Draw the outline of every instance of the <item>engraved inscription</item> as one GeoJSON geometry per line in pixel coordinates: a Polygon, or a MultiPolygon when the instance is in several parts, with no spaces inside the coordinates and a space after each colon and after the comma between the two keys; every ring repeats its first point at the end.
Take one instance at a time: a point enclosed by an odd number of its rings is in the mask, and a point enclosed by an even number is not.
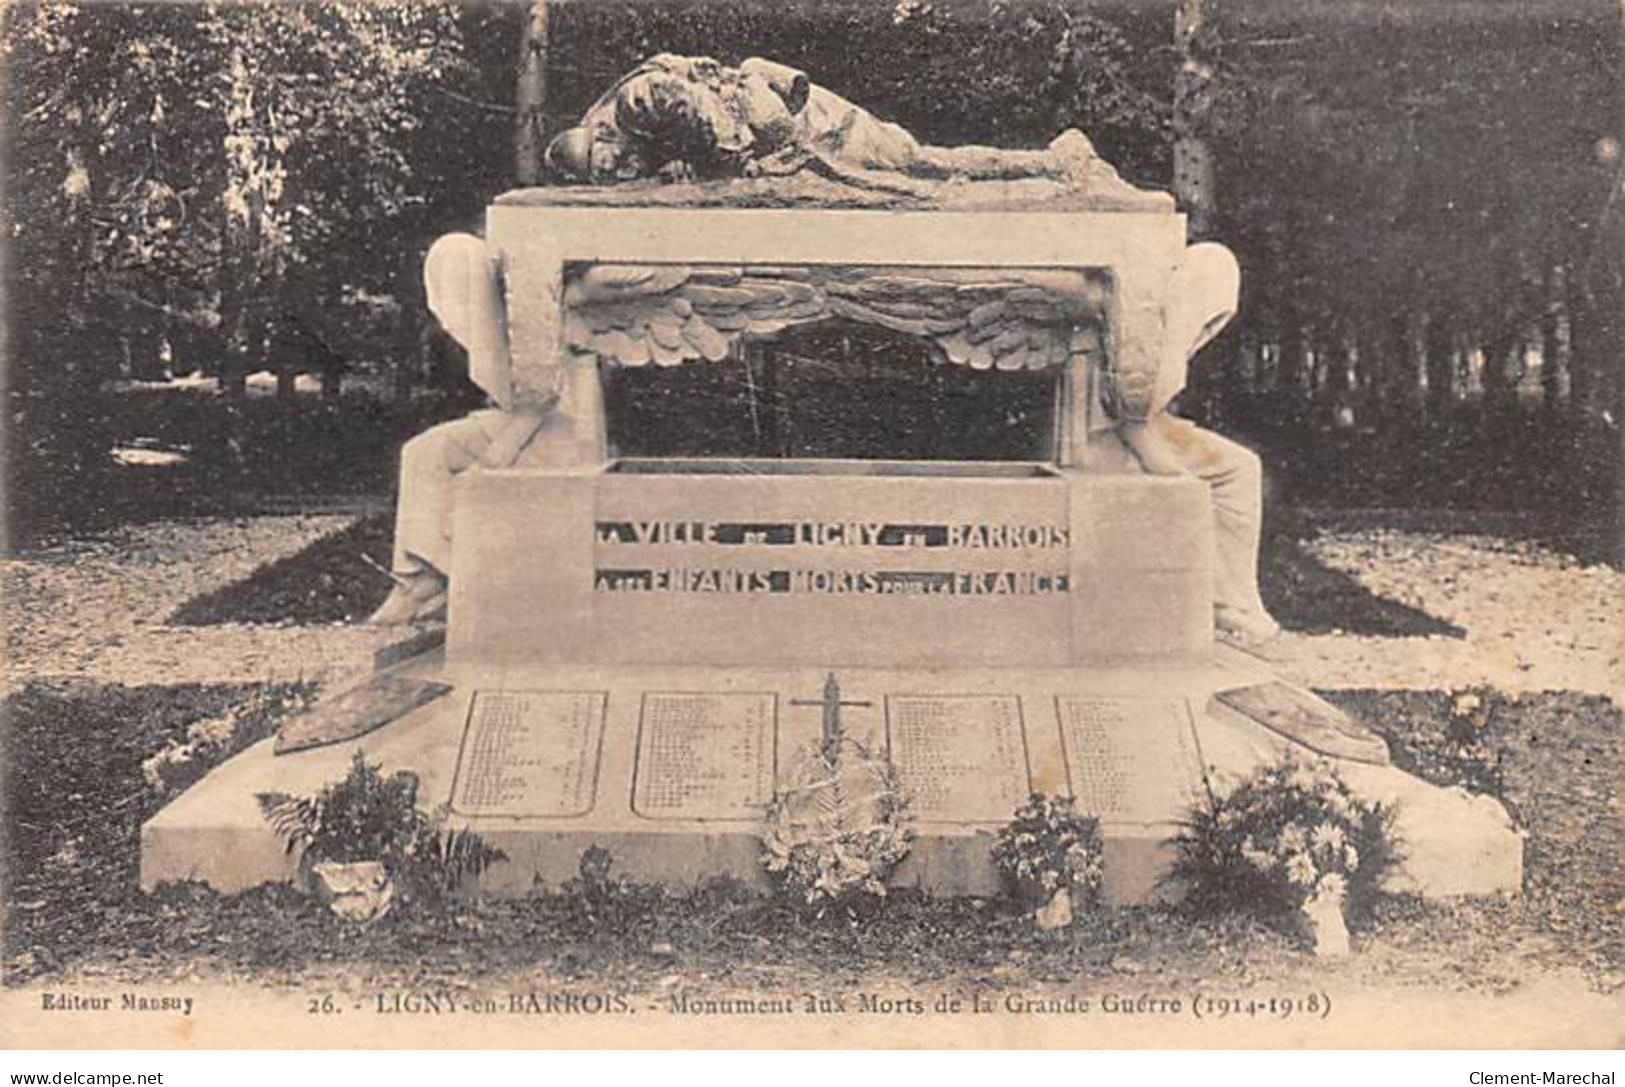
{"type": "Polygon", "coordinates": [[[775,695],[754,693],[645,693],[642,705],[633,800],[634,811],[641,816],[658,819],[740,819],[757,817],[772,795],[775,763],[775,695]]]}
{"type": "Polygon", "coordinates": [[[1122,699],[1059,697],[1057,711],[1071,788],[1080,811],[1107,821],[1154,823],[1177,818],[1182,808],[1194,797],[1198,771],[1186,702],[1181,699],[1122,699]]]}
{"type": "Polygon", "coordinates": [[[597,563],[593,571],[594,593],[850,595],[993,597],[997,596],[1048,597],[1071,592],[1064,557],[1070,546],[1070,528],[1041,522],[916,524],[911,522],[801,521],[616,520],[594,522],[597,563]],[[771,568],[750,560],[787,548],[846,556],[842,565],[808,564],[771,568]],[[914,553],[935,548],[957,556],[964,568],[934,569],[916,567],[914,553]]]}
{"type": "Polygon", "coordinates": [[[916,817],[927,822],[977,823],[1006,821],[1031,791],[1019,699],[1009,695],[888,696],[886,702],[889,751],[900,782],[916,817]]]}
{"type": "Polygon", "coordinates": [[[454,810],[468,816],[563,817],[583,815],[592,809],[597,787],[598,759],[607,696],[601,692],[480,691],[475,693],[453,788],[454,810]]]}

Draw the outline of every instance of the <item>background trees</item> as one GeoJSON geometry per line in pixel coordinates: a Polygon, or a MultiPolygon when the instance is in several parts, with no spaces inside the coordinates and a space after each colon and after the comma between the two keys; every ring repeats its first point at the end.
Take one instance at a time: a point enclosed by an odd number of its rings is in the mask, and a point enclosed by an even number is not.
{"type": "Polygon", "coordinates": [[[123,342],[117,367],[152,369],[162,344],[195,357],[175,362],[217,365],[235,381],[249,365],[263,364],[292,311],[311,323],[325,309],[339,326],[358,299],[391,293],[396,270],[378,255],[378,232],[405,228],[431,201],[416,152],[433,89],[451,82],[463,61],[458,23],[449,9],[400,2],[331,4],[43,5],[10,9],[7,30],[12,153],[7,210],[18,258],[12,315],[22,359],[65,347],[63,323],[79,343],[61,361],[72,368],[109,339],[123,342]]]}
{"type": "MultiPolygon", "coordinates": [[[[109,436],[93,426],[95,390],[110,377],[200,366],[224,377],[229,399],[243,372],[345,362],[355,374],[417,371],[424,351],[419,259],[436,233],[476,226],[482,207],[612,80],[653,51],[776,56],[932,141],[1037,146],[1075,124],[1135,183],[1179,188],[1205,231],[1239,250],[1247,293],[1240,322],[1200,365],[1185,408],[1266,446],[1300,494],[1381,505],[1480,501],[1610,509],[1619,453],[1619,221],[1621,17],[1614,0],[1307,5],[1276,0],[1026,0],[604,0],[476,6],[342,0],[324,4],[20,4],[5,10],[5,194],[14,465],[104,465],[109,436]],[[1176,136],[1188,174],[1206,186],[1206,208],[1175,182],[1176,136]]],[[[228,405],[220,433],[244,426],[228,405]]]]}

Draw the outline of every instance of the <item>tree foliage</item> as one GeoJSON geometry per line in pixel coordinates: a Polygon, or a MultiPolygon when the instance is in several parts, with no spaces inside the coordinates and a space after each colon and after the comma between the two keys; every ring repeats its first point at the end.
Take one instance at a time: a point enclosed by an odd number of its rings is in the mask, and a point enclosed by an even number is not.
{"type": "Polygon", "coordinates": [[[1555,265],[1580,263],[1592,246],[1614,168],[1596,152],[1618,121],[1605,110],[1575,109],[1578,102],[1609,102],[1618,73],[1604,12],[1593,5],[1576,4],[1562,16],[1512,18],[1477,5],[1455,15],[1348,19],[1325,13],[1248,18],[1246,4],[1227,15],[1217,138],[1226,215],[1222,233],[1266,275],[1251,277],[1270,305],[1289,301],[1304,313],[1341,315],[1353,310],[1369,320],[1408,306],[1447,310],[1473,322],[1540,310],[1542,280],[1555,265]]]}
{"type": "Polygon", "coordinates": [[[395,0],[320,4],[82,5],[47,3],[9,8],[5,32],[12,124],[7,216],[17,254],[16,315],[24,356],[60,348],[65,324],[75,346],[92,352],[112,338],[155,340],[170,329],[215,336],[244,353],[267,342],[290,310],[309,312],[393,290],[394,265],[368,260],[380,231],[395,228],[426,200],[414,158],[414,135],[424,127],[424,88],[453,78],[463,60],[457,23],[450,9],[395,0]]]}
{"type": "MultiPolygon", "coordinates": [[[[401,358],[414,349],[423,311],[418,261],[437,233],[474,226],[488,198],[514,184],[515,60],[528,5],[456,5],[400,0],[326,0],[322,3],[17,3],[3,9],[6,220],[13,389],[78,395],[122,367],[155,368],[166,340],[179,366],[277,367],[310,346],[302,325],[349,358],[401,358]],[[396,328],[360,318],[396,308],[396,328]]],[[[1625,300],[1604,214],[1620,168],[1618,116],[1600,104],[1620,101],[1619,11],[1605,0],[1324,4],[1234,0],[1214,5],[1202,52],[1215,74],[1200,118],[1217,173],[1218,215],[1211,234],[1239,251],[1245,295],[1234,341],[1358,343],[1368,359],[1427,329],[1435,361],[1473,345],[1510,359],[1516,335],[1561,311],[1574,358],[1574,402],[1605,428],[1617,363],[1607,329],[1625,300]]],[[[1166,187],[1172,175],[1172,102],[1177,64],[1172,0],[554,0],[549,9],[543,137],[574,121],[610,83],[654,51],[776,58],[929,142],[1037,146],[1077,125],[1136,184],[1166,187]]],[[[106,454],[104,437],[75,419],[76,406],[13,403],[14,433],[30,457],[76,433],[60,464],[80,467],[106,454]]],[[[1193,379],[1226,388],[1221,341],[1193,379]]],[[[1228,405],[1229,419],[1282,412],[1262,403],[1228,405]]]]}
{"type": "MultiPolygon", "coordinates": [[[[251,341],[285,298],[315,310],[398,288],[406,256],[389,250],[461,222],[509,182],[514,57],[527,6],[467,9],[397,0],[317,4],[20,4],[7,9],[5,29],[12,142],[7,199],[25,317],[42,309],[86,331],[130,337],[175,320],[229,334],[238,306],[251,341]]],[[[1209,136],[1218,159],[1224,218],[1216,233],[1242,249],[1255,301],[1323,313],[1423,303],[1493,316],[1534,297],[1552,266],[1579,263],[1601,243],[1597,224],[1617,159],[1602,154],[1609,112],[1574,107],[1617,98],[1617,40],[1599,3],[1539,9],[1523,19],[1467,4],[1452,18],[1241,3],[1223,5],[1208,48],[1217,67],[1209,136]]],[[[891,0],[556,3],[546,93],[547,131],[566,125],[619,75],[656,50],[778,58],[931,142],[1037,146],[1075,124],[1139,184],[1168,183],[1174,7],[1079,0],[891,0]]]]}

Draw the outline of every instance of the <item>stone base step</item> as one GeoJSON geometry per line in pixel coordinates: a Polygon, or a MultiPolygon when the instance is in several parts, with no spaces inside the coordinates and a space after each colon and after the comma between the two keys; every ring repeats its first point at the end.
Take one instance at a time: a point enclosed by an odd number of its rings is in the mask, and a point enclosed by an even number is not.
{"type": "MultiPolygon", "coordinates": [[[[448,804],[454,818],[509,855],[482,880],[491,893],[520,894],[573,877],[582,852],[594,844],[610,851],[619,875],[681,886],[720,874],[760,883],[762,807],[791,780],[799,754],[816,746],[824,724],[829,674],[812,669],[566,668],[484,675],[450,674],[433,653],[404,670],[453,684],[454,692],[354,741],[276,755],[269,740],[226,762],[150,820],[142,831],[141,886],[196,878],[225,893],[292,878],[295,864],[260,812],[257,793],[309,794],[344,776],[356,749],[389,772],[407,768],[419,777],[422,808],[448,804]]],[[[1294,741],[1222,703],[1215,694],[1262,678],[1240,659],[1208,669],[957,672],[845,670],[835,676],[843,734],[872,750],[887,750],[910,797],[918,840],[892,881],[938,894],[986,895],[1000,889],[989,853],[994,834],[1030,792],[1072,793],[1081,809],[1102,819],[1107,900],[1127,904],[1154,898],[1173,854],[1167,843],[1192,804],[1295,746],[1294,741]]],[[[1429,896],[1515,892],[1521,885],[1522,837],[1495,800],[1427,785],[1393,766],[1331,759],[1358,795],[1395,806],[1407,857],[1399,878],[1404,887],[1429,896]]]]}

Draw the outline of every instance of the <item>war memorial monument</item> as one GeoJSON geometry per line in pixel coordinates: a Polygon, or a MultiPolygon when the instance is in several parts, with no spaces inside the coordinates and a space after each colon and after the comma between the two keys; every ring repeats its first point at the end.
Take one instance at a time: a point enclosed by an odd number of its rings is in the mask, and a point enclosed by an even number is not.
{"type": "Polygon", "coordinates": [[[503,194],[490,205],[483,234],[444,237],[426,258],[428,299],[494,406],[418,437],[404,452],[394,569],[400,584],[376,621],[400,625],[411,652],[383,655],[370,689],[410,692],[393,721],[334,705],[224,764],[149,821],[142,832],[141,884],[196,878],[224,892],[292,878],[296,866],[255,803],[260,792],[310,793],[342,776],[355,753],[419,776],[421,795],[506,854],[481,880],[488,893],[518,893],[574,875],[581,852],[597,844],[633,877],[685,885],[719,873],[760,881],[763,811],[787,786],[795,753],[842,736],[885,754],[907,796],[917,838],[891,881],[941,894],[986,894],[997,888],[987,837],[1032,793],[1069,795],[1102,825],[1107,899],[1131,903],[1164,893],[1170,834],[1194,800],[1291,749],[1329,759],[1358,796],[1396,807],[1405,887],[1430,896],[1517,891],[1523,841],[1496,800],[1429,785],[1391,765],[1381,738],[1273,671],[1264,651],[1274,626],[1256,596],[1259,470],[1253,455],[1168,414],[1190,358],[1235,312],[1240,269],[1220,244],[1192,244],[1169,196],[1130,187],[1075,131],[1036,151],[928,147],[778,64],[659,56],[621,81],[549,153],[559,184],[503,194]],[[1052,374],[1057,408],[1049,458],[1028,462],[623,457],[608,444],[602,378],[612,367],[720,365],[745,347],[826,318],[858,322],[929,343],[943,365],[1052,374]]]}

